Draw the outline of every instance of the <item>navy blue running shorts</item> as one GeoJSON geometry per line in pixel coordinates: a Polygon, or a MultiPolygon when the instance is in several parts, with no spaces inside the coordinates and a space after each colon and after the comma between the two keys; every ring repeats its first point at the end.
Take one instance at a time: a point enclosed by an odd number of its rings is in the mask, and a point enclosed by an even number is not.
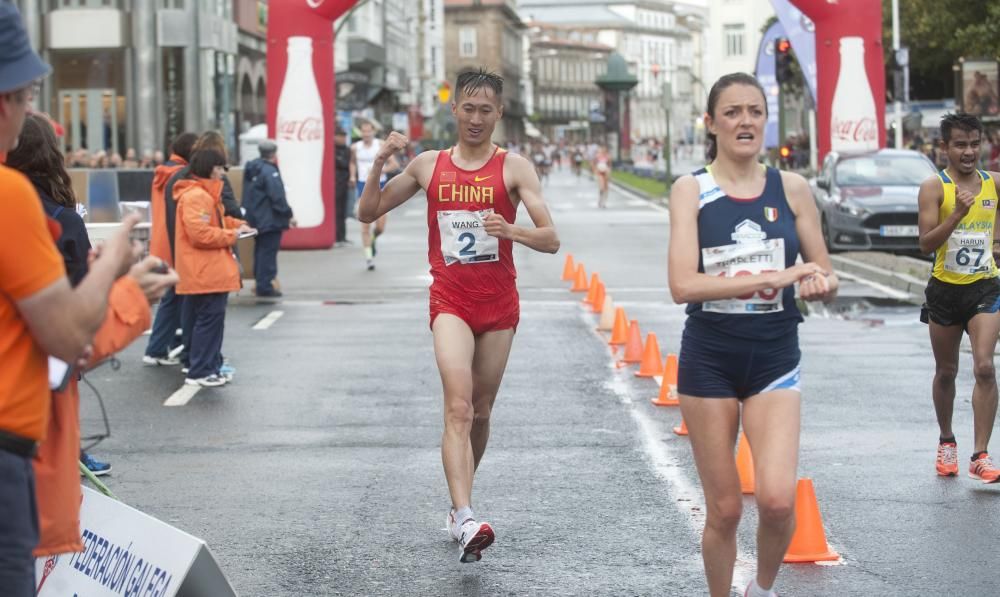
{"type": "Polygon", "coordinates": [[[722,331],[718,323],[709,323],[689,316],[683,333],[678,368],[678,394],[704,398],[737,398],[741,400],[765,392],[782,389],[800,392],[800,363],[801,353],[798,343],[797,324],[789,326],[789,332],[772,340],[753,340],[730,336],[722,331]]]}

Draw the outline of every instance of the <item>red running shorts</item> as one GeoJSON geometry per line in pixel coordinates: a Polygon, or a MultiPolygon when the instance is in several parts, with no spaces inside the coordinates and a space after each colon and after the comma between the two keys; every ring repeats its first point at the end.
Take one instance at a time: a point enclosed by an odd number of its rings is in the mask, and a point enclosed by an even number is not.
{"type": "Polygon", "coordinates": [[[454,315],[465,322],[476,336],[488,332],[509,329],[516,329],[519,322],[519,296],[516,287],[487,299],[475,299],[446,289],[434,283],[431,287],[429,305],[431,329],[437,316],[443,313],[454,315]]]}

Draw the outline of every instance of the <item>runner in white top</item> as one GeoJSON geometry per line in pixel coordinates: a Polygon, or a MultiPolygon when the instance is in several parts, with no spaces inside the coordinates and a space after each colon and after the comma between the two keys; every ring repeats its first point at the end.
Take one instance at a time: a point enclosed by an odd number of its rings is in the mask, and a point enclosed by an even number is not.
{"type": "MultiPolygon", "coordinates": [[[[349,168],[349,183],[356,185],[357,197],[361,197],[367,178],[383,142],[374,136],[374,127],[370,122],[366,122],[361,125],[362,140],[354,143],[351,148],[351,160],[349,168]]],[[[384,232],[387,215],[382,215],[374,224],[375,229],[373,235],[371,230],[372,224],[362,223],[362,241],[366,262],[367,269],[370,271],[375,269],[374,259],[375,255],[375,239],[384,232]]],[[[386,171],[393,172],[400,170],[399,164],[394,155],[390,157],[386,165],[386,171]]],[[[384,186],[388,177],[383,173],[379,180],[380,188],[384,186]]]]}

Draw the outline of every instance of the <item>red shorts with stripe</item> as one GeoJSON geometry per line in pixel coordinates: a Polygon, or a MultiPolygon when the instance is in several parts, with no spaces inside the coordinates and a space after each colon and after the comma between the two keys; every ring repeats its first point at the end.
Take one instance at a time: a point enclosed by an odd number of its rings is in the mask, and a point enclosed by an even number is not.
{"type": "Polygon", "coordinates": [[[433,284],[430,289],[430,323],[431,329],[438,315],[445,313],[453,315],[464,321],[476,336],[488,332],[509,329],[516,329],[519,322],[519,296],[516,287],[487,299],[479,299],[466,296],[437,284],[433,284]]]}

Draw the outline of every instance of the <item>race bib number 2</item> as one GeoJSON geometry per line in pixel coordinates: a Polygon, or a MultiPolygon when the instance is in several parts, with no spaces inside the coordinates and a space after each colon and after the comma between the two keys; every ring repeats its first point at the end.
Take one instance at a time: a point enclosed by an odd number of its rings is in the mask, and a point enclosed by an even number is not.
{"type": "Polygon", "coordinates": [[[498,238],[488,235],[484,227],[484,219],[493,212],[492,208],[478,211],[462,210],[438,211],[438,220],[441,242],[441,251],[445,264],[449,266],[456,263],[469,264],[499,261],[499,247],[498,238]]]}
{"type": "MultiPolygon", "coordinates": [[[[737,277],[785,270],[785,250],[783,237],[759,242],[739,243],[717,247],[702,249],[702,258],[705,274],[723,277],[737,277]]],[[[782,289],[765,289],[731,299],[703,302],[702,311],[731,314],[754,314],[771,313],[783,311],[782,289]]]]}

